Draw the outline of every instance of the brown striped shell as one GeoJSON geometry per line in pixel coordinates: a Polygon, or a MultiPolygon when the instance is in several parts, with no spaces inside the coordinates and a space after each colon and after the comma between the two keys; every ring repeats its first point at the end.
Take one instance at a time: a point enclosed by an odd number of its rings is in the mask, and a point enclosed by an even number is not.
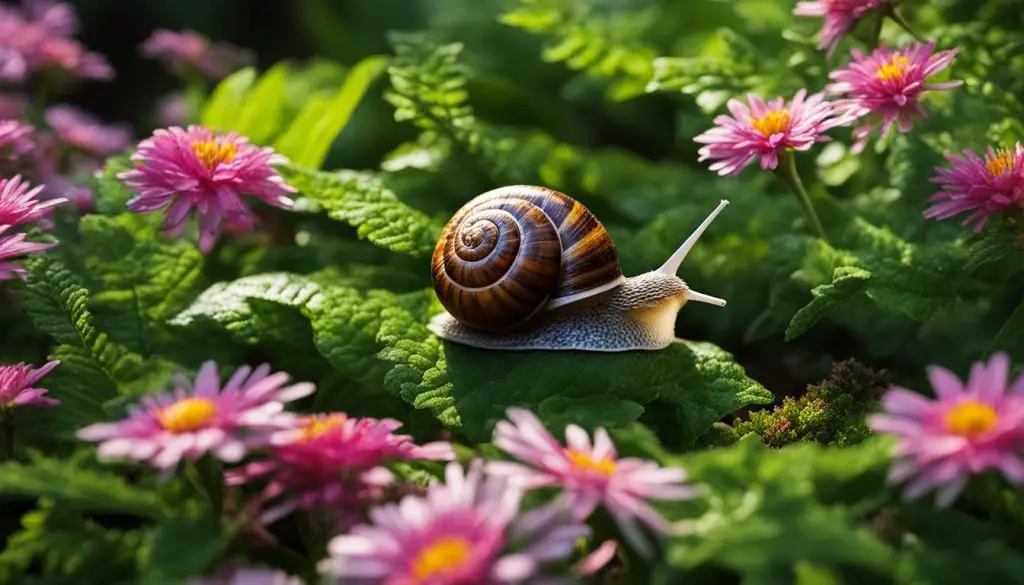
{"type": "Polygon", "coordinates": [[[565,305],[613,288],[624,280],[615,248],[606,230],[588,209],[567,195],[547,188],[531,186],[509,186],[493,190],[474,198],[456,213],[445,227],[432,257],[432,276],[436,294],[447,311],[464,325],[486,331],[503,331],[521,325],[542,309],[565,305]]]}

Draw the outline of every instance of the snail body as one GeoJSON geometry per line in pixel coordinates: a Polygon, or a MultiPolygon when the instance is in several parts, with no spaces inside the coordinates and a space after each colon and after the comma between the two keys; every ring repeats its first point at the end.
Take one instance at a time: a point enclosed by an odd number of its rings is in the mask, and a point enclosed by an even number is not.
{"type": "Polygon", "coordinates": [[[726,301],[693,291],[675,274],[685,255],[728,202],[723,201],[665,263],[656,270],[627,279],[622,273],[614,244],[604,227],[585,206],[563,193],[536,186],[509,186],[490,191],[471,200],[453,216],[443,231],[432,257],[432,276],[437,297],[446,310],[433,318],[427,327],[443,339],[475,347],[498,350],[573,350],[610,352],[663,349],[673,342],[676,313],[690,300],[724,306],[726,301]]]}

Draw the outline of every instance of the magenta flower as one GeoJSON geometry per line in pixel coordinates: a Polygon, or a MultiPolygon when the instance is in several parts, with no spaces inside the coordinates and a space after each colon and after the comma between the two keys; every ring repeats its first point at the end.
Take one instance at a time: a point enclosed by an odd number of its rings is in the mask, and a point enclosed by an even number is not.
{"type": "Polygon", "coordinates": [[[501,478],[484,476],[481,461],[476,461],[465,474],[457,462],[446,467],[446,484],[431,484],[425,497],[410,495],[395,503],[376,508],[370,514],[373,523],[356,526],[349,534],[336,537],[328,544],[329,557],[321,565],[321,570],[347,583],[421,585],[478,585],[559,583],[544,573],[547,565],[563,564],[573,553],[576,539],[586,536],[590,531],[585,525],[572,521],[566,510],[549,507],[536,509],[519,516],[522,492],[501,478]]]}
{"type": "Polygon", "coordinates": [[[301,383],[283,387],[289,380],[288,374],[281,372],[270,374],[270,367],[265,364],[253,370],[247,366],[240,367],[221,389],[216,364],[211,361],[203,364],[193,385],[183,376],[175,376],[176,391],[142,397],[140,405],[129,407],[129,417],[115,423],[98,423],[80,430],[78,436],[81,440],[101,442],[97,453],[100,459],[133,459],[146,462],[161,470],[173,470],[182,458],[194,460],[209,452],[224,461],[235,462],[244,457],[250,433],[259,434],[281,426],[288,418],[282,415],[283,404],[311,394],[316,389],[312,383],[301,383]]]}
{"type": "Polygon", "coordinates": [[[137,194],[127,205],[134,212],[148,212],[167,207],[165,228],[170,235],[179,235],[183,230],[185,221],[194,206],[199,217],[199,247],[204,253],[212,249],[226,218],[236,227],[253,226],[253,214],[240,195],[248,194],[277,207],[290,209],[294,202],[284,194],[295,192],[271,166],[284,163],[285,159],[268,147],[262,148],[251,145],[247,139],[235,133],[220,134],[199,126],[189,126],[187,130],[176,127],[156,131],[153,136],[141,142],[132,158],[137,164],[135,169],[117,175],[137,194]]]}
{"type": "Polygon", "coordinates": [[[33,126],[14,119],[0,120],[0,160],[6,160],[10,162],[15,162],[33,150],[34,144],[30,136],[34,130],[33,126]]]}
{"type": "Polygon", "coordinates": [[[23,267],[16,263],[13,259],[42,252],[56,246],[56,242],[46,243],[25,242],[26,234],[18,233],[6,237],[2,235],[11,227],[6,225],[0,225],[0,281],[12,279],[18,277],[24,280],[28,277],[23,267]]]}
{"type": "Polygon", "coordinates": [[[800,89],[788,105],[781,96],[768,102],[755,95],[748,95],[749,107],[736,99],[729,100],[727,106],[732,116],[721,115],[714,118],[715,127],[695,137],[695,142],[707,144],[699,150],[699,162],[709,159],[716,159],[709,169],[721,175],[736,175],[756,158],[760,157],[761,169],[775,169],[778,165],[778,155],[783,149],[807,150],[816,142],[831,140],[822,133],[846,122],[845,118],[837,117],[832,103],[824,101],[823,93],[807,96],[806,90],[800,89]]]}
{"type": "Polygon", "coordinates": [[[835,82],[826,87],[828,93],[847,96],[836,104],[854,118],[868,117],[868,121],[854,129],[855,144],[853,152],[860,152],[866,144],[868,137],[876,126],[881,126],[881,135],[885,135],[894,124],[904,133],[912,129],[915,115],[926,118],[927,113],[919,102],[922,93],[931,90],[946,90],[962,85],[962,80],[939,83],[926,83],[926,79],[947,68],[956,56],[959,48],[934,53],[935,41],[925,44],[917,44],[898,50],[891,50],[883,46],[866,56],[857,49],[851,51],[853,60],[848,66],[831,72],[829,76],[835,82]]]}
{"type": "MultiPolygon", "coordinates": [[[[24,363],[4,366],[0,366],[0,408],[9,408],[17,406],[29,405],[47,407],[59,405],[60,401],[52,398],[44,397],[48,390],[34,386],[61,362],[56,360],[48,363],[38,369],[33,369],[31,365],[24,363]]],[[[0,270],[2,270],[2,263],[0,263],[0,270]]]]}
{"type": "Polygon", "coordinates": [[[681,500],[696,497],[697,488],[685,485],[686,472],[679,468],[661,468],[656,463],[633,458],[619,458],[610,437],[603,428],[596,429],[593,444],[586,431],[575,425],[569,425],[565,432],[568,447],[563,447],[548,431],[540,420],[529,411],[514,407],[507,410],[508,421],[499,421],[495,427],[494,444],[529,465],[500,461],[488,462],[488,473],[511,477],[526,489],[553,486],[564,489],[562,499],[573,509],[576,520],[584,520],[601,504],[613,515],[626,537],[641,551],[648,549],[637,524],[638,520],[656,531],[669,532],[669,524],[645,501],[649,499],[681,500]]]}
{"type": "Polygon", "coordinates": [[[21,82],[32,72],[48,68],[62,70],[80,78],[111,79],[115,73],[102,55],[88,52],[79,42],[71,38],[77,27],[75,13],[69,4],[40,0],[24,0],[22,9],[0,8],[0,79],[13,82],[21,82]]]}
{"type": "Polygon", "coordinates": [[[1019,141],[1015,147],[996,150],[991,147],[987,148],[984,161],[969,149],[964,150],[965,157],[946,155],[953,168],[936,167],[938,175],[929,180],[940,185],[942,190],[929,200],[932,204],[924,213],[924,217],[942,220],[967,212],[971,212],[961,225],[974,224],[974,233],[980,232],[990,216],[1015,210],[1019,207],[1024,196],[1024,148],[1019,141]]]}
{"type": "Polygon", "coordinates": [[[219,79],[252,62],[253,58],[250,52],[225,43],[213,43],[206,37],[194,31],[188,30],[177,32],[164,29],[156,30],[143,44],[141,50],[143,55],[161,60],[170,68],[180,74],[194,68],[211,79],[219,79]]]}
{"type": "Polygon", "coordinates": [[[14,227],[39,220],[50,214],[55,206],[66,202],[68,200],[58,198],[40,202],[37,197],[44,187],[40,185],[33,188],[18,175],[11,179],[0,179],[0,227],[14,227]]]}
{"type": "Polygon", "coordinates": [[[131,137],[129,130],[123,125],[106,126],[90,114],[71,106],[58,105],[47,108],[45,115],[45,120],[61,141],[89,153],[100,155],[106,155],[121,151],[128,147],[131,137]]]}
{"type": "Polygon", "coordinates": [[[327,415],[312,415],[296,419],[291,428],[275,432],[270,438],[271,454],[267,460],[252,463],[229,473],[229,484],[237,485],[273,474],[262,496],[264,504],[283,496],[282,501],[262,512],[261,521],[270,523],[298,508],[322,510],[339,506],[347,510],[359,508],[361,503],[374,499],[394,478],[382,464],[388,461],[405,460],[452,460],[455,456],[450,443],[438,442],[417,446],[410,436],[393,434],[403,424],[393,419],[354,418],[340,412],[327,415]]]}
{"type": "Polygon", "coordinates": [[[824,21],[820,34],[820,39],[817,47],[819,50],[828,49],[827,55],[831,56],[841,39],[869,12],[886,6],[886,0],[812,0],[798,2],[793,13],[798,16],[823,17],[824,21]]]}
{"type": "Polygon", "coordinates": [[[895,484],[907,483],[905,498],[909,500],[918,498],[931,489],[937,488],[936,501],[939,506],[947,506],[955,500],[971,475],[990,469],[999,469],[1009,481],[1018,484],[1024,482],[1024,464],[1018,455],[1024,444],[1024,375],[1009,385],[1010,361],[1006,354],[1001,353],[992,356],[988,363],[976,362],[965,385],[952,372],[937,366],[930,367],[928,375],[937,398],[933,400],[901,387],[892,387],[883,398],[884,413],[870,416],[867,423],[877,432],[893,434],[899,438],[896,450],[897,460],[890,472],[890,481],[895,484]]]}

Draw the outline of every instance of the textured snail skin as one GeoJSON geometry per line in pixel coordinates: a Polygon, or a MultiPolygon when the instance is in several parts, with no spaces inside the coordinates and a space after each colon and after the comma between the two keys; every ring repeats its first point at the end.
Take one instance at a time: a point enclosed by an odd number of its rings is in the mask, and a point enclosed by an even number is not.
{"type": "Polygon", "coordinates": [[[494,350],[570,350],[604,352],[663,349],[675,341],[674,329],[677,313],[686,302],[687,285],[677,277],[656,272],[650,272],[629,279],[601,298],[601,302],[578,306],[570,305],[557,310],[542,313],[526,327],[500,333],[488,333],[465,326],[448,313],[441,313],[432,319],[427,327],[438,336],[449,341],[475,347],[494,350]]]}
{"type": "Polygon", "coordinates": [[[532,186],[509,186],[493,190],[474,198],[455,214],[443,231],[432,257],[432,276],[436,294],[447,311],[465,327],[482,331],[508,331],[528,321],[542,309],[568,304],[605,292],[624,281],[615,248],[605,229],[589,210],[569,196],[547,188],[532,186]]]}

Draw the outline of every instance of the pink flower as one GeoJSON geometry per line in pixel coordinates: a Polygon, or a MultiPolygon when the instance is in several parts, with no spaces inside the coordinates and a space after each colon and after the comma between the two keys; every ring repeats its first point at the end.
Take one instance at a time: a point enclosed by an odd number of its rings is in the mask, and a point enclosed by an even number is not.
{"type": "Polygon", "coordinates": [[[26,234],[22,233],[17,233],[7,237],[1,237],[11,227],[6,225],[0,225],[0,281],[12,279],[16,276],[22,279],[26,279],[26,270],[11,259],[32,254],[36,254],[56,246],[56,242],[46,243],[25,242],[26,234]]]}
{"type": "Polygon", "coordinates": [[[0,78],[12,82],[21,82],[32,72],[47,68],[56,68],[81,78],[110,79],[115,73],[102,55],[87,52],[79,42],[71,38],[76,31],[77,25],[75,14],[70,5],[46,0],[24,0],[22,10],[6,7],[0,8],[0,78]]]}
{"type": "Polygon", "coordinates": [[[286,162],[269,147],[261,148],[249,144],[248,140],[235,133],[220,134],[199,126],[189,126],[187,130],[176,127],[158,130],[149,138],[141,142],[132,158],[137,164],[135,169],[118,175],[137,195],[127,203],[130,210],[138,212],[148,212],[168,206],[164,227],[171,236],[183,232],[185,221],[194,206],[199,216],[199,248],[205,253],[212,248],[221,230],[222,223],[227,219],[237,226],[252,226],[253,214],[240,195],[248,194],[277,207],[290,209],[294,202],[284,194],[295,192],[271,166],[286,162]]]}
{"type": "Polygon", "coordinates": [[[947,154],[946,159],[952,164],[952,169],[937,167],[938,175],[929,180],[940,185],[942,190],[929,200],[932,204],[924,213],[924,217],[942,220],[967,212],[972,212],[960,225],[975,224],[974,232],[979,233],[991,215],[1008,212],[1019,207],[1024,196],[1024,148],[1019,141],[1015,147],[995,150],[991,146],[987,148],[985,159],[981,159],[970,149],[964,150],[965,158],[947,154]]]}
{"type": "Polygon", "coordinates": [[[827,55],[831,56],[840,41],[855,25],[862,18],[870,11],[886,6],[886,0],[811,0],[798,2],[794,10],[794,14],[799,16],[824,17],[824,22],[820,35],[818,49],[828,49],[827,55]]]}
{"type": "Polygon", "coordinates": [[[187,585],[304,585],[300,579],[283,572],[256,568],[238,568],[219,571],[215,574],[204,578],[190,580],[187,585]]]}
{"type": "Polygon", "coordinates": [[[456,462],[446,467],[446,484],[431,484],[425,497],[408,495],[399,502],[371,510],[372,524],[357,525],[349,534],[336,537],[328,544],[329,557],[321,565],[321,570],[347,583],[400,585],[478,585],[559,583],[546,573],[547,565],[565,563],[573,553],[576,541],[590,532],[585,525],[572,521],[564,509],[538,508],[519,516],[522,492],[500,478],[483,476],[481,462],[477,460],[466,474],[456,462]]]}
{"type": "Polygon", "coordinates": [[[529,411],[514,407],[507,410],[508,421],[499,421],[495,429],[494,444],[530,466],[500,461],[489,462],[489,473],[512,477],[527,489],[554,486],[564,489],[562,497],[572,508],[576,519],[584,520],[601,504],[613,515],[626,537],[642,552],[647,548],[636,521],[662,532],[669,532],[668,523],[645,501],[649,499],[681,500],[695,497],[698,489],[683,484],[687,473],[681,468],[661,468],[656,463],[633,458],[619,458],[610,437],[603,428],[596,429],[593,444],[586,431],[575,425],[569,425],[565,432],[568,448],[562,446],[548,431],[540,420],[529,411]]]}
{"type": "Polygon", "coordinates": [[[264,504],[283,495],[282,501],[264,511],[260,520],[270,523],[298,508],[315,508],[321,510],[347,504],[346,509],[358,508],[361,502],[374,499],[393,479],[389,471],[381,465],[387,461],[406,460],[452,460],[455,456],[450,443],[438,442],[417,446],[410,436],[393,434],[403,424],[394,419],[352,418],[341,412],[324,415],[312,415],[296,419],[291,428],[274,433],[270,439],[271,453],[269,458],[230,472],[229,483],[236,485],[274,474],[263,493],[264,504]]]}
{"type": "Polygon", "coordinates": [[[189,108],[184,94],[180,92],[173,92],[159,99],[157,105],[157,119],[159,124],[166,126],[178,126],[187,124],[189,120],[189,108]]]}
{"type": "Polygon", "coordinates": [[[788,105],[781,96],[768,102],[755,95],[747,95],[750,107],[733,98],[726,104],[732,116],[721,115],[714,118],[715,127],[694,138],[695,142],[707,144],[699,150],[699,162],[709,159],[716,159],[709,169],[721,175],[736,175],[756,158],[760,157],[761,169],[775,169],[778,164],[778,153],[784,149],[807,150],[816,142],[831,140],[822,134],[832,128],[847,122],[846,118],[837,118],[833,104],[825,101],[822,93],[806,96],[806,90],[800,89],[788,105]]]}
{"type": "Polygon", "coordinates": [[[846,95],[845,99],[837,101],[837,106],[854,118],[869,116],[873,119],[855,128],[854,136],[857,141],[852,152],[860,152],[864,147],[870,134],[876,126],[881,125],[881,134],[885,135],[894,123],[904,133],[912,129],[914,116],[927,117],[927,113],[918,101],[922,93],[929,90],[945,90],[960,86],[963,82],[926,83],[926,79],[946,69],[951,63],[960,49],[954,49],[933,53],[936,44],[932,41],[926,44],[917,44],[898,50],[891,50],[883,46],[866,56],[857,49],[852,50],[853,61],[846,67],[831,72],[829,76],[835,82],[825,88],[830,94],[846,95]]]}
{"type": "Polygon", "coordinates": [[[196,378],[194,387],[182,376],[175,376],[176,391],[142,397],[140,405],[129,407],[129,417],[115,423],[94,424],[79,431],[78,436],[81,440],[102,442],[97,452],[100,459],[133,459],[147,462],[158,469],[173,470],[182,458],[194,460],[209,452],[224,461],[235,462],[244,457],[248,437],[245,432],[264,432],[280,426],[286,418],[282,416],[283,404],[311,394],[316,389],[312,383],[302,383],[281,387],[290,380],[288,374],[281,372],[270,374],[270,367],[265,364],[253,370],[247,366],[240,367],[221,390],[216,364],[211,361],[203,364],[196,378]]]}
{"type": "Polygon", "coordinates": [[[0,120],[0,160],[5,159],[10,162],[15,162],[33,150],[34,144],[30,137],[34,130],[33,126],[14,119],[0,120]]]}
{"type": "Polygon", "coordinates": [[[18,175],[11,179],[0,179],[0,227],[14,227],[39,220],[50,214],[55,206],[66,202],[66,199],[52,199],[45,201],[37,201],[37,196],[42,191],[43,185],[33,188],[18,175]]]}
{"type": "Polygon", "coordinates": [[[143,44],[141,50],[143,55],[162,60],[174,71],[182,73],[189,69],[194,69],[213,79],[219,79],[226,76],[235,70],[248,64],[253,60],[251,53],[225,43],[213,43],[206,37],[194,31],[188,30],[177,32],[164,29],[156,30],[143,44]]]}
{"type": "Polygon", "coordinates": [[[894,434],[899,438],[896,450],[898,460],[891,469],[890,482],[897,484],[910,480],[905,491],[905,499],[917,499],[930,489],[937,488],[936,502],[940,506],[947,506],[955,500],[971,475],[990,469],[999,469],[1009,481],[1019,484],[1024,482],[1024,464],[1018,455],[1024,443],[1024,375],[1009,385],[1010,361],[1006,354],[1000,353],[992,356],[988,363],[975,362],[966,385],[947,369],[933,366],[927,372],[936,396],[933,400],[901,387],[892,387],[883,398],[884,413],[868,417],[869,425],[877,432],[894,434]]]}
{"type": "Polygon", "coordinates": [[[16,406],[30,405],[44,407],[57,406],[61,401],[43,396],[48,393],[47,389],[34,387],[41,379],[59,365],[60,361],[52,361],[37,369],[33,369],[31,365],[24,363],[4,366],[0,366],[0,408],[8,408],[16,406]]]}
{"type": "Polygon", "coordinates": [[[128,147],[131,137],[129,131],[125,125],[104,126],[98,119],[87,113],[71,106],[58,105],[47,108],[45,115],[46,122],[56,134],[61,141],[90,153],[101,155],[111,154],[123,150],[128,147]]]}

